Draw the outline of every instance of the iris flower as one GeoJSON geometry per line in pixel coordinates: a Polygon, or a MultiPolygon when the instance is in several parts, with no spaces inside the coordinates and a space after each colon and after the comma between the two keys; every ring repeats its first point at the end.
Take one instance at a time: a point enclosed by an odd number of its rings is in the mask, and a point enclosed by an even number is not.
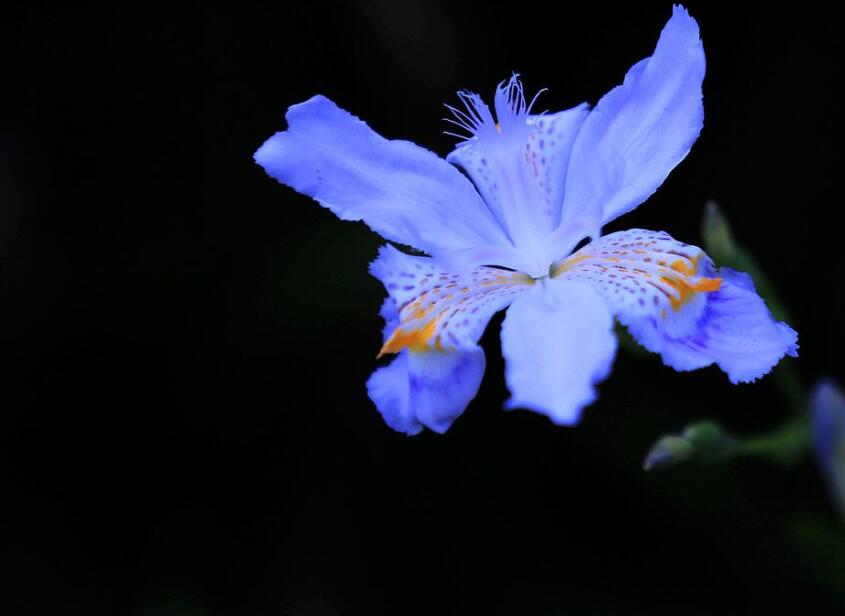
{"type": "Polygon", "coordinates": [[[362,221],[387,240],[429,255],[409,254],[388,243],[369,269],[385,285],[388,296],[380,311],[386,322],[380,356],[396,355],[389,364],[376,370],[367,383],[368,394],[391,428],[412,435],[426,427],[442,434],[477,394],[486,365],[478,341],[493,313],[508,308],[500,334],[510,397],[505,408],[523,408],[547,415],[557,424],[575,425],[584,407],[596,399],[595,385],[609,374],[617,346],[613,328],[615,318],[648,350],[660,354],[665,364],[681,372],[717,364],[734,383],[752,381],[768,372],[784,354],[796,355],[796,333],[785,324],[775,322],[747,275],[715,266],[701,249],[675,240],[665,232],[636,229],[601,235],[602,227],[646,200],[688,153],[704,123],[701,91],[706,63],[697,24],[684,8],[676,5],[652,55],[633,65],[620,85],[604,95],[592,110],[586,103],[558,113],[533,114],[516,76],[496,87],[493,112],[476,93],[459,92],[464,109],[450,107],[461,141],[445,160],[411,142],[386,139],[321,95],[288,109],[288,130],[274,134],[255,154],[255,160],[275,179],[314,199],[344,220],[362,221]]]}

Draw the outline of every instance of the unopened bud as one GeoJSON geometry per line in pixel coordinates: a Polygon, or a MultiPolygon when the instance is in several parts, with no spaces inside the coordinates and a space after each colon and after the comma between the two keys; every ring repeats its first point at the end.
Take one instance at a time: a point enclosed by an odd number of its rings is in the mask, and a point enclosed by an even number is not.
{"type": "Polygon", "coordinates": [[[690,458],[694,449],[693,445],[686,439],[681,436],[669,435],[660,438],[652,447],[648,453],[643,463],[643,469],[647,471],[671,467],[690,458]]]}
{"type": "Polygon", "coordinates": [[[841,512],[845,516],[845,396],[836,384],[829,380],[825,380],[816,385],[811,395],[812,433],[813,450],[817,461],[827,481],[829,489],[841,512]]]}
{"type": "Polygon", "coordinates": [[[709,201],[705,206],[705,210],[702,222],[702,234],[707,252],[717,263],[727,262],[731,263],[737,253],[737,248],[727,218],[718,206],[715,201],[709,201]]]}
{"type": "Polygon", "coordinates": [[[665,435],[658,440],[649,451],[643,464],[645,470],[655,470],[669,467],[684,461],[693,461],[698,463],[707,464],[722,462],[732,458],[736,452],[736,439],[727,433],[717,424],[711,421],[703,421],[688,425],[679,435],[665,435]]]}

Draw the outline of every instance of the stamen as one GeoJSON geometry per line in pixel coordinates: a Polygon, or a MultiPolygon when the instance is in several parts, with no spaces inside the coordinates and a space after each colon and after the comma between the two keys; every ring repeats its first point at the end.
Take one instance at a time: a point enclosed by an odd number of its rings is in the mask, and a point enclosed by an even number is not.
{"type": "MultiPolygon", "coordinates": [[[[526,114],[530,115],[534,105],[540,95],[549,90],[547,88],[542,88],[537,91],[527,107],[526,114]]],[[[547,113],[544,111],[534,115],[542,116],[547,113]]]]}
{"type": "Polygon", "coordinates": [[[509,79],[498,84],[494,97],[495,119],[489,107],[478,94],[464,90],[457,93],[466,110],[462,110],[450,104],[444,104],[454,117],[442,119],[467,131],[469,136],[447,133],[464,141],[487,134],[492,134],[493,129],[498,133],[511,132],[525,127],[530,113],[537,99],[546,89],[539,90],[527,105],[524,93],[524,89],[518,74],[514,73],[509,79]]]}

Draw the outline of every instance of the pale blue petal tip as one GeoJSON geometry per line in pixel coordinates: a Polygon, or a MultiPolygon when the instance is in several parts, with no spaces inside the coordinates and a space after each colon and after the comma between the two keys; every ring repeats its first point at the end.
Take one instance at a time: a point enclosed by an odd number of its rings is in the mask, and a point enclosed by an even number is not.
{"type": "Polygon", "coordinates": [[[378,409],[387,425],[396,431],[411,435],[415,435],[422,431],[423,426],[412,412],[410,407],[407,360],[407,354],[403,353],[398,356],[389,364],[376,370],[367,381],[367,390],[369,396],[378,409]]]}
{"type": "Polygon", "coordinates": [[[463,412],[475,396],[482,380],[485,366],[484,351],[478,350],[449,353],[402,351],[390,364],[375,371],[367,382],[368,394],[388,425],[395,430],[410,435],[418,434],[424,427],[438,433],[444,433],[463,412]]]}
{"type": "Polygon", "coordinates": [[[616,340],[612,331],[613,319],[602,297],[589,284],[554,279],[517,300],[509,309],[502,327],[502,347],[506,362],[506,381],[513,397],[506,403],[506,409],[523,408],[546,415],[557,425],[573,425],[577,423],[584,408],[596,399],[595,386],[609,374],[616,353],[616,340]]]}
{"type": "MultiPolygon", "coordinates": [[[[669,333],[661,316],[636,319],[626,322],[631,335],[650,351],[660,353],[665,364],[679,371],[698,369],[716,363],[734,384],[752,382],[767,374],[785,355],[797,356],[797,333],[785,323],[775,321],[747,275],[724,268],[721,272],[723,278],[721,290],[704,294],[704,307],[700,314],[691,311],[689,327],[681,334],[669,333]]],[[[681,311],[675,318],[685,319],[681,311]]]]}

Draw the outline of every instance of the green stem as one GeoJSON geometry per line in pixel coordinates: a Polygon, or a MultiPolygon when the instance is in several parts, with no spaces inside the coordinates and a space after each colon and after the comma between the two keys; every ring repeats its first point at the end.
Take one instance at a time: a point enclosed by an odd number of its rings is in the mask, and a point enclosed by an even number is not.
{"type": "Polygon", "coordinates": [[[787,465],[794,464],[800,460],[806,452],[809,446],[810,434],[809,418],[807,414],[802,414],[791,419],[773,432],[743,439],[737,442],[736,455],[747,457],[765,457],[777,463],[787,465]]]}

